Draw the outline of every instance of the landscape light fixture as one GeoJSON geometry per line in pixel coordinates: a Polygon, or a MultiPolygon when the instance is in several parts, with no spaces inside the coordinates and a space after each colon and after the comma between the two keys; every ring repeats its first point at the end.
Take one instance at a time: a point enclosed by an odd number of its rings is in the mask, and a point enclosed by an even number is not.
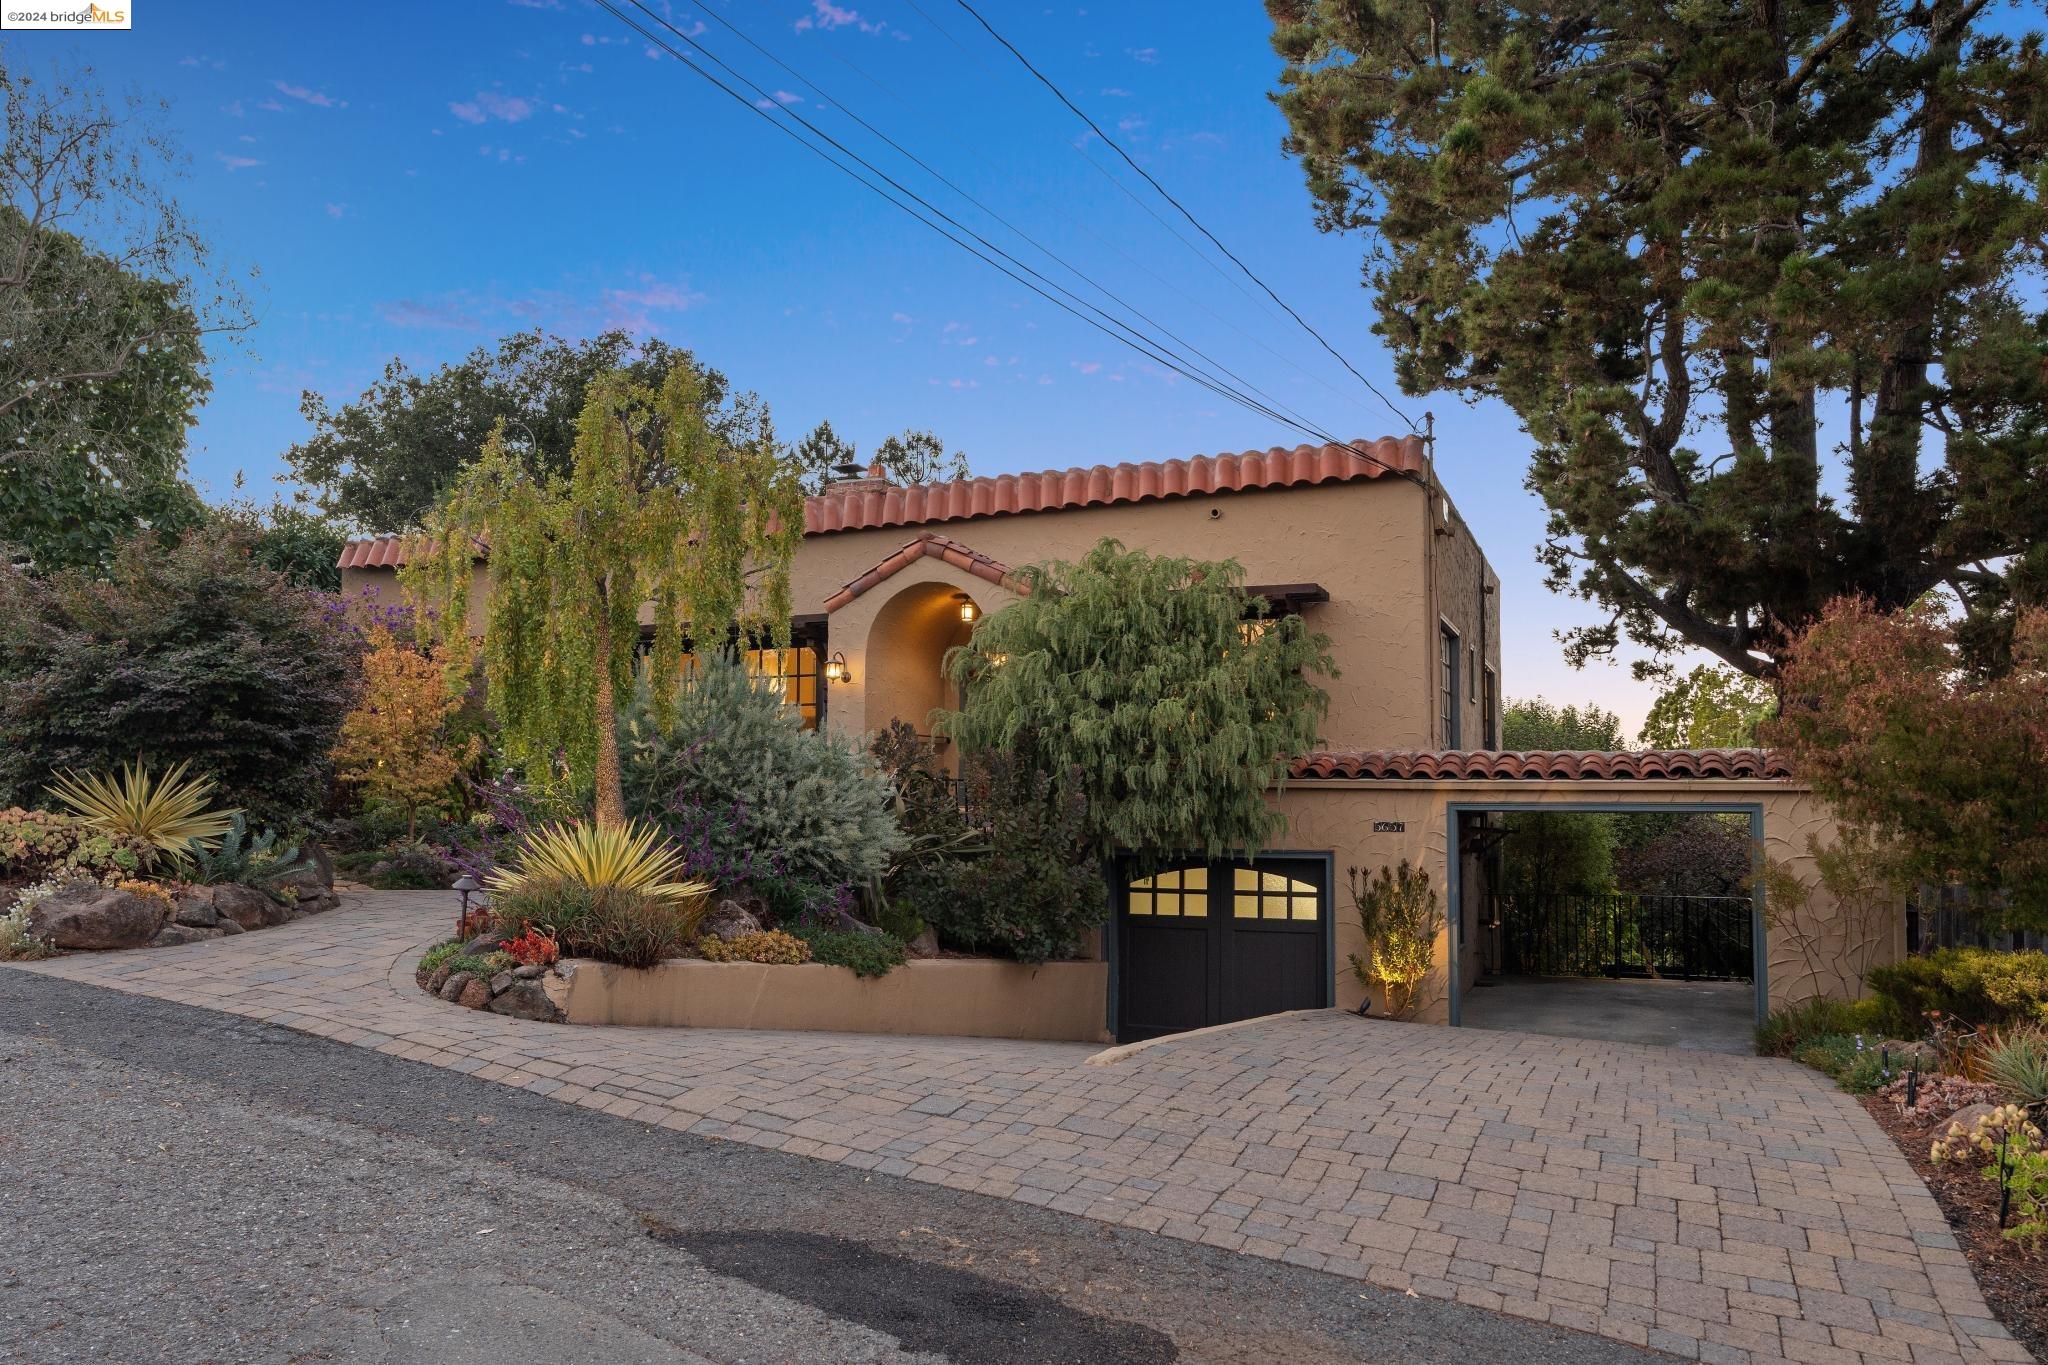
{"type": "Polygon", "coordinates": [[[843,653],[835,651],[824,665],[823,673],[827,682],[840,683],[850,681],[850,672],[843,653]]]}
{"type": "Polygon", "coordinates": [[[451,889],[458,893],[460,900],[456,932],[456,939],[462,939],[466,935],[470,909],[470,896],[481,889],[479,884],[470,874],[464,873],[452,884],[451,889]]]}

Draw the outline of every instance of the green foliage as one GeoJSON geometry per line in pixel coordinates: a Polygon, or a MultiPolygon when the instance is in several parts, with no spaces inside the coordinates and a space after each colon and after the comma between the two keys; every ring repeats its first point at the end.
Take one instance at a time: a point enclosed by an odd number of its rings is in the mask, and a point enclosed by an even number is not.
{"type": "Polygon", "coordinates": [[[641,969],[681,955],[694,935],[707,904],[701,899],[679,903],[627,885],[594,885],[566,877],[535,878],[492,894],[491,913],[493,928],[511,938],[536,928],[557,940],[562,954],[641,969]]]}
{"type": "Polygon", "coordinates": [[[1615,823],[1612,817],[1589,813],[1514,812],[1499,817],[1506,833],[1501,842],[1502,860],[1498,889],[1508,894],[1539,897],[1563,894],[1604,894],[1614,890],[1615,823]]]}
{"type": "Polygon", "coordinates": [[[431,973],[460,956],[463,945],[460,940],[448,940],[429,948],[423,955],[418,965],[418,970],[425,973],[431,973]]]}
{"type": "Polygon", "coordinates": [[[32,931],[29,915],[39,900],[61,887],[62,883],[52,881],[26,888],[12,899],[12,904],[0,917],[0,961],[32,961],[56,955],[57,949],[32,931]]]}
{"type": "Polygon", "coordinates": [[[1796,1045],[1791,1054],[1794,1059],[1829,1076],[1845,1091],[1856,1094],[1871,1094],[1900,1076],[1911,1064],[1912,1048],[1866,1035],[1825,1034],[1796,1045]]]}
{"type": "Polygon", "coordinates": [[[1771,1012],[1756,1032],[1757,1053],[1768,1056],[1789,1056],[1808,1045],[1830,1036],[1902,1037],[1918,1034],[1922,1027],[1903,1016],[1892,1001],[1873,996],[1854,1001],[1817,999],[1771,1012]]]}
{"type": "Polygon", "coordinates": [[[200,524],[205,510],[184,476],[185,434],[209,387],[200,337],[239,328],[249,317],[234,285],[213,268],[203,236],[169,192],[184,159],[165,131],[163,104],[136,96],[110,101],[88,67],[31,77],[13,50],[0,56],[0,125],[7,133],[6,156],[0,160],[0,375],[0,538],[39,572],[102,568],[122,541],[145,529],[173,535],[200,524]]]}
{"type": "Polygon", "coordinates": [[[890,783],[890,812],[906,841],[889,868],[866,887],[864,913],[881,927],[904,930],[899,936],[911,940],[925,927],[915,902],[923,895],[947,896],[945,869],[958,858],[987,854],[991,846],[980,829],[970,823],[957,797],[952,775],[939,759],[935,745],[900,718],[870,738],[869,756],[890,783]]]}
{"type": "Polygon", "coordinates": [[[0,569],[0,800],[25,801],[40,795],[58,770],[108,771],[138,758],[155,767],[188,760],[195,772],[216,779],[225,800],[247,810],[253,823],[304,828],[325,801],[329,784],[329,752],[357,685],[358,644],[325,609],[322,598],[291,586],[250,559],[245,541],[225,535],[187,538],[174,547],[146,536],[123,547],[104,582],[73,572],[42,580],[0,569]]]}
{"type": "Polygon", "coordinates": [[[1681,749],[1749,747],[1757,743],[1757,726],[1776,712],[1776,697],[1769,686],[1731,668],[1700,665],[1663,686],[1647,715],[1637,740],[1642,747],[1652,749],[1681,749]]]}
{"type": "Polygon", "coordinates": [[[2006,1031],[1986,1046],[1980,1057],[1984,1075],[2015,1103],[2030,1106],[2048,1103],[2048,1031],[2035,1027],[2006,1031]]]}
{"type": "Polygon", "coordinates": [[[730,658],[701,659],[694,682],[666,708],[644,691],[620,727],[628,806],[635,815],[655,819],[674,809],[730,814],[706,823],[704,837],[721,862],[777,870],[781,876],[831,887],[862,883],[883,871],[904,843],[888,811],[889,787],[852,744],[831,733],[803,730],[797,712],[730,658]]]}
{"type": "Polygon", "coordinates": [[[1924,1020],[1931,1014],[1952,1015],[1976,1027],[2048,1023],[2048,952],[2003,952],[1960,946],[1873,967],[1867,975],[1867,988],[1890,1002],[1906,1020],[1924,1020]]]}
{"type": "Polygon", "coordinates": [[[352,402],[336,407],[309,390],[300,405],[315,434],[285,454],[298,481],[318,489],[321,508],[330,515],[385,533],[418,528],[503,421],[507,456],[537,481],[568,473],[587,394],[602,377],[621,370],[635,383],[657,388],[671,369],[685,365],[697,375],[703,416],[716,424],[729,387],[724,376],[657,340],[638,341],[619,329],[586,340],[566,341],[537,329],[508,336],[428,375],[417,375],[399,358],[388,363],[382,377],[352,402]]]}
{"type": "Polygon", "coordinates": [[[2004,1236],[2038,1245],[2048,1236],[2048,1147],[2044,1147],[2042,1130],[2021,1106],[2009,1104],[1978,1118],[1967,1133],[1956,1123],[1931,1147],[1930,1158],[1936,1164],[1984,1159],[1980,1172],[1984,1178],[1998,1186],[2009,1201],[2011,1218],[2004,1236]]]}
{"type": "Polygon", "coordinates": [[[95,828],[107,834],[137,839],[151,850],[151,864],[163,860],[182,866],[188,863],[193,850],[207,851],[216,847],[239,811],[214,808],[215,781],[209,777],[189,776],[183,759],[156,773],[140,762],[123,764],[117,775],[61,771],[53,777],[48,794],[95,828]]]}
{"type": "Polygon", "coordinates": [[[740,935],[730,940],[723,940],[708,935],[697,941],[698,952],[705,960],[715,962],[748,962],[773,965],[800,965],[810,960],[811,948],[806,941],[788,932],[769,930],[740,935]]]}
{"type": "Polygon", "coordinates": [[[333,858],[337,869],[346,872],[352,879],[377,890],[447,890],[458,874],[433,846],[422,841],[401,839],[384,849],[342,854],[333,858]]]}
{"type": "Polygon", "coordinates": [[[1291,757],[1314,748],[1328,698],[1308,675],[1336,676],[1326,641],[1293,616],[1259,622],[1239,564],[1154,556],[1105,539],[1074,564],[1054,562],[1021,570],[1025,596],[977,624],[969,645],[951,652],[946,666],[966,705],[936,722],[967,751],[1007,752],[1031,735],[1039,761],[1064,795],[1084,798],[1092,843],[1100,856],[1126,850],[1144,857],[1259,849],[1286,827],[1264,797],[1284,777],[1291,757]]]}
{"type": "Polygon", "coordinates": [[[1956,625],[1934,606],[1887,614],[1864,601],[1837,601],[1795,645],[1783,673],[1789,703],[1764,732],[1846,826],[1871,879],[1897,886],[1959,884],[1979,896],[1978,912],[1995,926],[2039,928],[2048,920],[2048,762],[2048,607],[2020,610],[2006,668],[1991,674],[1969,668],[1968,624],[1956,625]]]}
{"type": "Polygon", "coordinates": [[[294,502],[276,496],[267,508],[246,499],[212,509],[213,522],[248,537],[252,559],[264,567],[275,571],[296,586],[327,592],[338,592],[342,583],[338,562],[349,536],[344,523],[305,502],[302,497],[294,502]]]}
{"type": "Polygon", "coordinates": [[[431,553],[406,566],[407,589],[441,609],[436,619],[447,630],[467,621],[475,545],[490,546],[491,590],[483,629],[489,704],[502,724],[504,747],[534,777],[562,762],[575,789],[595,788],[600,823],[623,820],[615,712],[632,695],[643,604],[653,604],[654,642],[644,672],[657,706],[670,704],[679,690],[687,630],[711,650],[731,637],[785,639],[790,619],[789,565],[802,529],[801,496],[794,468],[778,447],[766,413],[742,405],[711,420],[704,378],[694,366],[678,362],[657,390],[618,371],[592,384],[565,473],[537,477],[512,453],[503,422],[493,430],[479,462],[464,471],[429,523],[431,553]]]}
{"type": "Polygon", "coordinates": [[[188,845],[189,864],[186,873],[187,879],[202,885],[237,884],[260,887],[279,870],[297,859],[300,849],[295,845],[280,846],[280,837],[275,830],[266,829],[261,835],[250,837],[246,818],[240,811],[230,816],[228,827],[213,849],[197,841],[188,845]]]}
{"type": "Polygon", "coordinates": [[[1367,878],[1355,866],[1347,871],[1365,952],[1349,954],[1350,967],[1362,987],[1380,989],[1388,1016],[1405,1019],[1417,1003],[1419,987],[1433,966],[1437,939],[1445,927],[1445,918],[1427,873],[1404,860],[1395,868],[1383,867],[1367,878]]]}
{"type": "Polygon", "coordinates": [[[946,946],[1034,963],[1073,957],[1088,932],[1104,923],[1109,902],[1099,860],[1095,855],[1087,806],[1077,782],[1059,783],[1046,770],[1030,735],[1023,735],[1015,752],[970,754],[965,761],[966,806],[977,852],[936,858],[914,866],[902,880],[903,899],[946,946]]]}
{"type": "Polygon", "coordinates": [[[859,464],[871,468],[879,464],[881,475],[899,485],[926,484],[968,478],[968,461],[963,452],[946,453],[944,442],[930,430],[910,429],[882,441],[869,461],[859,460],[854,444],[844,441],[826,420],[800,441],[792,451],[807,494],[819,493],[838,476],[833,473],[834,465],[859,464]]]}
{"type": "Polygon", "coordinates": [[[1508,701],[1502,713],[1502,747],[1507,750],[1570,751],[1616,751],[1626,748],[1618,716],[1593,704],[1559,706],[1541,698],[1508,701]]]}
{"type": "Polygon", "coordinates": [[[788,931],[809,946],[811,960],[824,964],[846,967],[862,977],[878,978],[903,965],[907,956],[903,942],[887,933],[864,930],[845,930],[798,924],[788,931]]]}
{"type": "Polygon", "coordinates": [[[1600,0],[1577,4],[1266,1],[1284,68],[1279,97],[1324,230],[1363,233],[1378,323],[1405,391],[1504,400],[1535,443],[1529,483],[1552,510],[1544,554],[1556,583],[1605,607],[1608,620],[1572,633],[1573,657],[1609,651],[1626,635],[1655,651],[1696,645],[1745,673],[1762,674],[1829,598],[1858,592],[1896,609],[1939,587],[1965,598],[1980,651],[1995,656],[2016,602],[2039,601],[2047,585],[2048,317],[2041,312],[2044,144],[2041,49],[2001,7],[1891,0],[1753,6],[1600,0]]]}
{"type": "Polygon", "coordinates": [[[1615,816],[1614,880],[1622,890],[1645,894],[1680,895],[1732,895],[1741,893],[1753,882],[1754,850],[1747,817],[1716,814],[1615,816]]]}
{"type": "Polygon", "coordinates": [[[40,881],[50,877],[76,876],[107,883],[140,873],[152,851],[140,838],[107,832],[74,815],[10,808],[0,810],[0,882],[40,881]]]}

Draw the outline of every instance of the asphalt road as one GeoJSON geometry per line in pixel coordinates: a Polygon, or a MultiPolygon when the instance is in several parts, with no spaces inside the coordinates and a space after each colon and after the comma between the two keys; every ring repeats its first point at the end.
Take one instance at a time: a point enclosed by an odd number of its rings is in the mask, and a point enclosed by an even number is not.
{"type": "Polygon", "coordinates": [[[1652,1353],[1546,1326],[1003,1201],[631,1123],[433,1068],[210,1012],[0,969],[0,1358],[11,1361],[388,1362],[1001,1362],[1641,1361],[1652,1353]]]}

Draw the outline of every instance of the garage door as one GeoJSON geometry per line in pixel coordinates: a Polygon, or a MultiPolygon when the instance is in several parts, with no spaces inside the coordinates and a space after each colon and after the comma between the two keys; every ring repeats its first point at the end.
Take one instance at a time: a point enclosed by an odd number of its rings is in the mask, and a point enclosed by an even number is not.
{"type": "Polygon", "coordinates": [[[1275,855],[1256,860],[1186,861],[1144,874],[1121,876],[1118,897],[1118,1040],[1131,1041],[1293,1009],[1326,1007],[1331,1004],[1329,858],[1275,855]]]}

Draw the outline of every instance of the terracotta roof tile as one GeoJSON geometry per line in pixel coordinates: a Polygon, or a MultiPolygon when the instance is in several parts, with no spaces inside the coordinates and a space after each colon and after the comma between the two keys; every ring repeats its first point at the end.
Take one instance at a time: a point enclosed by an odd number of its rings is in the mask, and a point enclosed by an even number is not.
{"type": "Polygon", "coordinates": [[[875,586],[922,558],[935,556],[963,571],[990,582],[1018,590],[1009,567],[954,540],[927,531],[908,542],[826,598],[824,609],[829,613],[844,607],[875,586]]]}
{"type": "MultiPolygon", "coordinates": [[[[1263,451],[967,479],[937,484],[893,487],[876,480],[864,480],[805,499],[805,536],[897,526],[905,527],[993,516],[1378,478],[1393,473],[1421,474],[1425,463],[1422,439],[1410,436],[1263,451]]],[[[411,537],[386,536],[347,544],[338,563],[342,569],[395,567],[406,560],[413,544],[411,537]]]]}
{"type": "Polygon", "coordinates": [[[1792,776],[1789,763],[1779,752],[1753,748],[1620,752],[1463,750],[1459,751],[1342,750],[1314,751],[1295,760],[1291,768],[1292,777],[1370,780],[1675,780],[1709,778],[1786,780],[1792,776]]]}

